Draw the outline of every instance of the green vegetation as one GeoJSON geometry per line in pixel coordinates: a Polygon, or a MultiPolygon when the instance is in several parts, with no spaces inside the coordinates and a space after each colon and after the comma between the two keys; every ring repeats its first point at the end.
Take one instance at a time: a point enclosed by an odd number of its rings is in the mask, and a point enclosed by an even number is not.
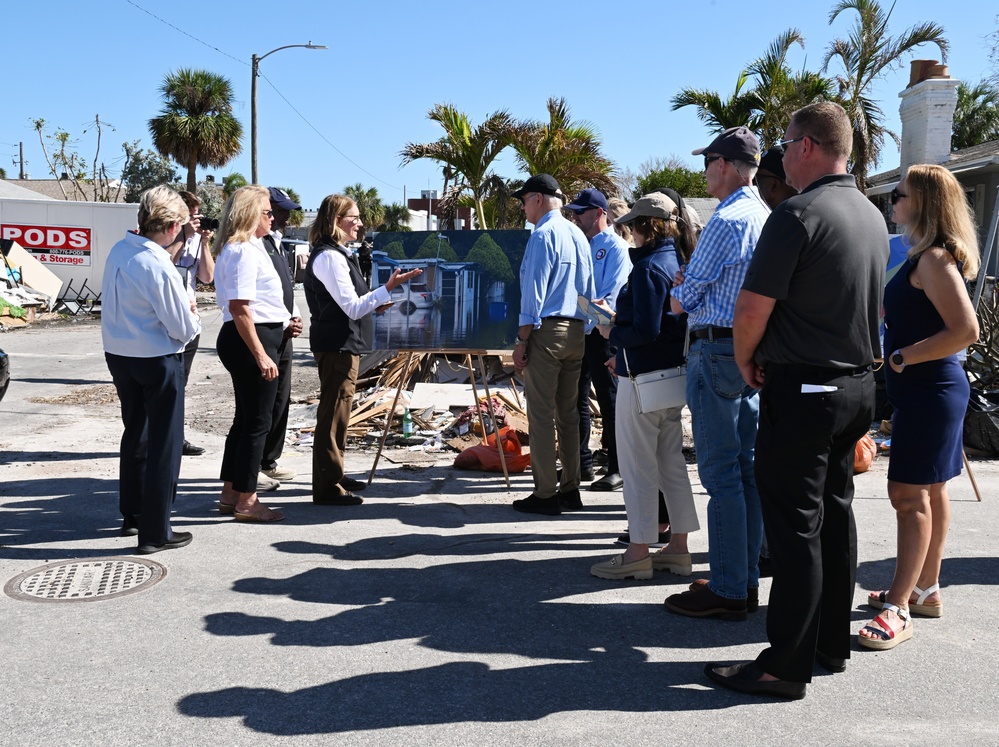
{"type": "Polygon", "coordinates": [[[478,263],[482,273],[490,283],[496,281],[507,283],[513,282],[515,278],[510,262],[499,245],[486,233],[482,233],[466,256],[464,261],[478,263]]]}

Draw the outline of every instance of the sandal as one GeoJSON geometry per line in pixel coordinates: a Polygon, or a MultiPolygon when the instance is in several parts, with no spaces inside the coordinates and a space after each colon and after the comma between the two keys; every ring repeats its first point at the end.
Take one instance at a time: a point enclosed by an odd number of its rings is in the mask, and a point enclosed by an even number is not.
{"type": "Polygon", "coordinates": [[[274,510],[261,504],[255,504],[251,511],[245,512],[234,510],[234,517],[237,522],[260,523],[270,523],[280,521],[285,518],[284,514],[280,511],[274,510]]]}
{"type": "MultiPolygon", "coordinates": [[[[940,589],[939,584],[935,584],[924,590],[917,586],[915,586],[910,596],[909,613],[919,616],[934,618],[940,618],[942,614],[942,602],[925,603],[926,598],[940,589]],[[914,603],[911,598],[912,594],[918,597],[914,603]]],[[[868,605],[876,609],[882,609],[886,601],[887,591],[870,592],[868,599],[868,605]]]]}
{"type": "Polygon", "coordinates": [[[865,626],[861,631],[867,631],[875,636],[870,638],[858,634],[858,642],[861,646],[874,650],[889,650],[912,637],[913,627],[909,613],[895,605],[885,602],[882,610],[894,612],[903,623],[902,628],[896,631],[889,624],[881,615],[877,616],[872,623],[865,626]]]}
{"type": "Polygon", "coordinates": [[[229,515],[233,514],[235,511],[235,504],[222,503],[221,499],[218,503],[218,510],[220,514],[229,515]]]}

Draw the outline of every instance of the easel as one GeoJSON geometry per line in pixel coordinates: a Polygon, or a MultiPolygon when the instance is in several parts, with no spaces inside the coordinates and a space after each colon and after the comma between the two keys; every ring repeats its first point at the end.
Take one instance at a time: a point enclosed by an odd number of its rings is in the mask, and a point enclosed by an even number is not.
{"type": "MultiPolygon", "coordinates": [[[[451,354],[464,354],[467,366],[469,371],[475,409],[479,419],[483,443],[488,443],[483,413],[480,407],[472,356],[476,357],[490,416],[496,436],[496,443],[507,489],[510,490],[510,481],[503,446],[503,440],[500,436],[483,360],[484,355],[502,355],[509,351],[456,350],[446,352],[440,351],[419,351],[423,352],[433,352],[438,355],[451,354]]],[[[403,390],[408,384],[411,374],[410,364],[415,351],[409,350],[396,390],[391,409],[386,416],[386,424],[383,430],[373,465],[366,484],[371,485],[379,461],[387,439],[390,425],[403,390]]],[[[514,394],[518,394],[514,385],[514,394]]]]}

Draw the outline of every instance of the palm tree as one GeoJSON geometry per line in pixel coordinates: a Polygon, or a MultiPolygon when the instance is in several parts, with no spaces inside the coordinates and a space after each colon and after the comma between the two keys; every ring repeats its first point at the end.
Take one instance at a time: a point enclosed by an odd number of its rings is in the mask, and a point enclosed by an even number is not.
{"type": "Polygon", "coordinates": [[[223,192],[228,199],[236,190],[244,186],[248,186],[248,182],[244,175],[238,172],[233,172],[223,179],[223,192]]]}
{"type": "Polygon", "coordinates": [[[169,156],[187,169],[187,190],[196,192],[196,166],[222,168],[241,152],[242,125],[232,114],[233,93],[231,84],[227,78],[208,71],[195,69],[181,69],[167,75],[160,89],[165,104],[159,115],[148,122],[154,146],[161,155],[169,156]]]}
{"type": "Polygon", "coordinates": [[[973,87],[961,82],[957,91],[958,97],[957,106],[955,111],[951,145],[952,151],[999,139],[999,89],[982,80],[973,87]]]}
{"type": "Polygon", "coordinates": [[[470,192],[474,201],[480,228],[487,228],[482,203],[486,183],[492,175],[490,169],[494,160],[507,145],[513,121],[509,113],[504,110],[496,111],[480,125],[474,127],[467,116],[450,104],[435,104],[427,116],[429,120],[439,123],[446,134],[434,143],[407,143],[400,153],[403,166],[417,159],[427,158],[441,163],[445,180],[444,199],[452,191],[456,193],[470,192]],[[447,189],[448,180],[455,180],[454,186],[447,189]]]}
{"type": "Polygon", "coordinates": [[[377,189],[373,187],[366,190],[360,182],[356,184],[344,187],[343,193],[354,201],[357,205],[359,215],[363,225],[359,231],[357,240],[363,242],[367,230],[375,230],[384,220],[385,209],[378,195],[377,189]]]}
{"type": "Polygon", "coordinates": [[[884,113],[871,96],[874,84],[891,70],[901,67],[903,58],[924,43],[935,43],[940,50],[942,61],[946,61],[949,46],[941,26],[934,23],[924,23],[911,27],[897,37],[889,35],[887,25],[895,4],[885,12],[878,0],[840,0],[829,13],[830,26],[842,11],[855,10],[857,17],[846,38],[833,40],[825,56],[823,70],[827,70],[833,60],[838,58],[844,71],[836,77],[840,100],[852,120],[854,127],[853,161],[851,172],[856,176],[859,188],[866,189],[868,170],[878,162],[886,134],[899,143],[899,137],[884,126],[884,113]]]}
{"type": "Polygon", "coordinates": [[[391,232],[408,231],[412,230],[409,224],[411,217],[409,209],[404,205],[397,203],[393,203],[384,207],[383,223],[378,228],[379,231],[391,232]]]}
{"type": "Polygon", "coordinates": [[[517,154],[517,161],[521,169],[528,174],[548,173],[555,178],[566,196],[573,196],[584,187],[594,187],[609,195],[616,195],[615,165],[603,155],[598,131],[591,123],[583,121],[575,122],[571,119],[569,108],[565,98],[550,98],[546,103],[549,117],[547,122],[526,121],[516,125],[512,133],[511,144],[517,154]]]}
{"type": "Polygon", "coordinates": [[[686,106],[696,106],[698,118],[708,123],[711,133],[719,133],[729,128],[745,125],[756,133],[760,139],[762,149],[768,149],[781,139],[792,112],[813,101],[830,98],[833,92],[832,82],[817,73],[804,70],[793,74],[787,64],[787,57],[792,45],[804,46],[804,38],[798,29],[791,28],[777,37],[764,55],[751,63],[737,78],[734,92],[725,100],[717,92],[687,88],[683,89],[671,99],[673,111],[686,106]],[[746,85],[751,82],[753,87],[747,90],[746,85]]]}
{"type": "Polygon", "coordinates": [[[720,133],[732,127],[751,125],[754,114],[754,102],[749,92],[742,91],[749,79],[747,71],[741,71],[737,79],[733,93],[724,99],[716,92],[704,89],[684,88],[671,99],[672,111],[688,106],[695,106],[698,119],[708,124],[710,133],[720,133]]]}

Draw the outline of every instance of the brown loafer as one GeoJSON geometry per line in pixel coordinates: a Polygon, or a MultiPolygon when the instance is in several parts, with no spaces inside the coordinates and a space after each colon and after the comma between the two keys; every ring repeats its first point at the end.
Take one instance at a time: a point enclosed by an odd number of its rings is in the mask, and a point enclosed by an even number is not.
{"type": "Polygon", "coordinates": [[[747,619],[747,604],[746,599],[727,599],[716,594],[709,589],[706,583],[684,592],[667,597],[664,603],[667,608],[676,613],[692,617],[718,617],[723,620],[736,621],[743,621],[747,619]]]}
{"type": "MultiPolygon", "coordinates": [[[[759,605],[759,588],[749,588],[747,591],[747,598],[746,600],[747,612],[754,613],[758,611],[759,605]]],[[[709,579],[697,579],[690,584],[688,588],[692,591],[701,586],[707,586],[709,579]]]]}

